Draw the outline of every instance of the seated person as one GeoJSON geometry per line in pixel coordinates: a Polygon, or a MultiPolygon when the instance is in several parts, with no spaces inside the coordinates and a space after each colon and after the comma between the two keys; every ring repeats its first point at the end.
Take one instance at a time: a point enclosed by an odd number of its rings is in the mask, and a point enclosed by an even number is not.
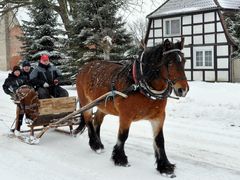
{"type": "Polygon", "coordinates": [[[8,74],[8,76],[5,81],[2,87],[3,87],[4,92],[12,97],[13,100],[15,97],[16,90],[21,86],[25,84],[27,84],[27,80],[26,77],[22,76],[20,67],[18,66],[14,66],[12,72],[8,74]]]}
{"type": "MultiPolygon", "coordinates": [[[[15,98],[16,90],[21,86],[27,84],[27,82],[26,77],[22,76],[20,67],[18,66],[14,66],[12,72],[9,74],[4,83],[3,86],[2,86],[5,93],[11,96],[11,99],[15,100],[15,98]]],[[[24,113],[21,111],[19,106],[17,106],[16,116],[16,120],[15,129],[12,130],[15,134],[17,137],[20,133],[20,128],[22,124],[23,116],[24,118],[24,113]]]]}
{"type": "Polygon", "coordinates": [[[50,64],[49,57],[49,56],[44,54],[44,55],[41,56],[40,59],[38,66],[31,72],[30,77],[30,81],[33,86],[37,90],[39,99],[42,99],[54,97],[68,97],[68,91],[59,86],[59,77],[61,77],[61,73],[54,65],[50,64]]]}
{"type": "Polygon", "coordinates": [[[32,72],[33,68],[32,68],[30,63],[28,62],[30,61],[24,60],[22,63],[22,67],[21,71],[22,75],[26,77],[27,81],[31,80],[30,79],[30,73],[32,72]]]}

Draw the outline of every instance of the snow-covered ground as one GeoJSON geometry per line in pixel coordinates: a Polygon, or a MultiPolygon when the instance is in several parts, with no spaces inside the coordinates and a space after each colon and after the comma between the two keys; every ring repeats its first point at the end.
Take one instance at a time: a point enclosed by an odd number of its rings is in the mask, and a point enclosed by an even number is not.
{"type": "MultiPolygon", "coordinates": [[[[102,140],[105,146],[105,150],[102,154],[97,154],[91,150],[88,145],[88,137],[86,132],[82,135],[75,138],[54,131],[50,131],[45,134],[41,140],[39,145],[28,145],[21,142],[14,138],[6,137],[15,116],[15,106],[0,87],[0,176],[2,180],[74,180],[78,179],[83,180],[134,180],[150,180],[165,179],[155,169],[155,161],[152,144],[152,133],[150,124],[146,121],[137,122],[132,125],[125,149],[131,166],[129,167],[116,167],[110,159],[112,150],[116,140],[118,125],[117,117],[107,115],[102,127],[102,140]]],[[[178,100],[170,99],[167,108],[167,116],[164,128],[165,132],[166,149],[169,159],[172,163],[176,163],[176,180],[240,180],[240,84],[224,83],[216,83],[190,82],[190,90],[186,98],[178,100]]],[[[0,72],[0,86],[7,76],[7,72],[0,72]]],[[[77,95],[73,87],[66,87],[71,95],[77,95]]]]}

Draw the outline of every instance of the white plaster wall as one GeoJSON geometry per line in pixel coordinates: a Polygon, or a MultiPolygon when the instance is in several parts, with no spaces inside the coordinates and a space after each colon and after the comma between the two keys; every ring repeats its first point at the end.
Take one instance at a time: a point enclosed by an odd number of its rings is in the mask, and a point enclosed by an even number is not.
{"type": "Polygon", "coordinates": [[[190,26],[185,26],[184,25],[182,34],[185,35],[191,35],[192,33],[192,27],[190,26]]]}
{"type": "Polygon", "coordinates": [[[153,30],[151,29],[149,33],[149,38],[153,38],[153,30]]]}
{"type": "Polygon", "coordinates": [[[203,39],[202,35],[198,35],[200,36],[194,36],[194,44],[203,44],[203,39]]]}
{"type": "Polygon", "coordinates": [[[211,24],[204,24],[204,29],[205,33],[214,33],[215,31],[215,24],[213,23],[209,23],[211,24]]]}
{"type": "Polygon", "coordinates": [[[218,76],[218,81],[228,81],[229,80],[228,75],[228,71],[219,71],[217,72],[218,76]]]}
{"type": "Polygon", "coordinates": [[[224,33],[218,33],[217,36],[217,42],[220,43],[227,42],[227,41],[226,37],[224,33]]]}
{"type": "Polygon", "coordinates": [[[204,16],[204,21],[207,22],[215,21],[215,13],[213,12],[209,12],[211,13],[205,13],[204,16]]]}
{"type": "Polygon", "coordinates": [[[162,27],[162,20],[160,19],[156,19],[158,20],[154,20],[154,24],[155,28],[159,28],[162,27]]]}
{"type": "Polygon", "coordinates": [[[207,44],[211,43],[215,43],[215,35],[213,34],[209,34],[211,35],[205,35],[205,43],[207,44]]]}
{"type": "Polygon", "coordinates": [[[197,80],[202,81],[203,79],[202,80],[203,76],[203,72],[201,71],[194,71],[193,74],[193,80],[197,80]]]}
{"type": "Polygon", "coordinates": [[[217,68],[228,68],[228,58],[218,58],[217,61],[217,68]]]}
{"type": "Polygon", "coordinates": [[[215,72],[213,71],[205,71],[205,80],[208,81],[215,81],[215,72]]]}
{"type": "Polygon", "coordinates": [[[184,38],[184,43],[185,45],[192,44],[192,37],[184,37],[185,39],[184,38]]]}
{"type": "Polygon", "coordinates": [[[186,48],[182,48],[184,49],[182,50],[184,54],[184,57],[191,57],[191,49],[188,47],[184,47],[186,48]]]}
{"type": "Polygon", "coordinates": [[[193,18],[193,22],[196,23],[202,23],[203,21],[203,15],[201,14],[196,14],[198,15],[194,15],[193,18]]]}
{"type": "Polygon", "coordinates": [[[162,38],[156,38],[155,41],[155,46],[157,44],[161,44],[162,42],[162,38]]]}
{"type": "Polygon", "coordinates": [[[148,39],[147,46],[148,47],[153,47],[154,46],[153,41],[152,39],[148,39]]]}
{"type": "Polygon", "coordinates": [[[224,31],[222,26],[221,22],[218,22],[217,25],[217,32],[223,32],[224,31]]]}
{"type": "Polygon", "coordinates": [[[190,16],[184,16],[183,19],[183,24],[191,24],[192,22],[192,17],[190,16]]]}
{"type": "Polygon", "coordinates": [[[217,46],[217,55],[220,56],[228,56],[228,46],[227,45],[223,45],[221,46],[217,46]]]}
{"type": "Polygon", "coordinates": [[[202,27],[203,29],[202,25],[194,25],[193,32],[195,34],[202,34],[203,32],[203,30],[202,27]]]}
{"type": "Polygon", "coordinates": [[[155,29],[154,32],[155,37],[162,37],[162,29],[155,29]]]}

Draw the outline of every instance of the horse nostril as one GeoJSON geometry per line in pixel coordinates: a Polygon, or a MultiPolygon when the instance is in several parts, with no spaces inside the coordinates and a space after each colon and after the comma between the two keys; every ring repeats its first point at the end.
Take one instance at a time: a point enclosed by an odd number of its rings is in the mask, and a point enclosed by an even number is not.
{"type": "Polygon", "coordinates": [[[183,90],[184,89],[180,88],[178,90],[178,95],[181,96],[183,95],[183,90]]]}

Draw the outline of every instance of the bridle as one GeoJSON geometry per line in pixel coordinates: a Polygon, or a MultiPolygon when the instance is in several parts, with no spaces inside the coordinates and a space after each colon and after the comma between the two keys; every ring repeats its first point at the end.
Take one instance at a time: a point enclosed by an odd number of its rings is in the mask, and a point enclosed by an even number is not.
{"type": "MultiPolygon", "coordinates": [[[[141,55],[139,60],[135,60],[133,64],[133,78],[136,85],[137,83],[138,88],[139,88],[141,93],[150,98],[155,100],[158,99],[163,99],[168,97],[172,97],[170,95],[172,91],[173,87],[173,86],[177,81],[186,79],[186,77],[175,78],[174,80],[169,79],[169,62],[167,65],[167,72],[168,74],[166,78],[163,78],[167,85],[163,90],[159,91],[154,89],[149,85],[144,77],[143,67],[144,63],[143,62],[144,50],[141,55]],[[137,74],[139,74],[140,77],[139,78],[137,74]],[[139,70],[138,68],[139,66],[139,70]]],[[[182,51],[179,49],[170,49],[172,50],[164,51],[162,54],[162,58],[163,58],[171,53],[177,53],[180,59],[181,57],[179,53],[182,51]]],[[[167,63],[163,62],[157,67],[159,68],[163,65],[167,63]]]]}

